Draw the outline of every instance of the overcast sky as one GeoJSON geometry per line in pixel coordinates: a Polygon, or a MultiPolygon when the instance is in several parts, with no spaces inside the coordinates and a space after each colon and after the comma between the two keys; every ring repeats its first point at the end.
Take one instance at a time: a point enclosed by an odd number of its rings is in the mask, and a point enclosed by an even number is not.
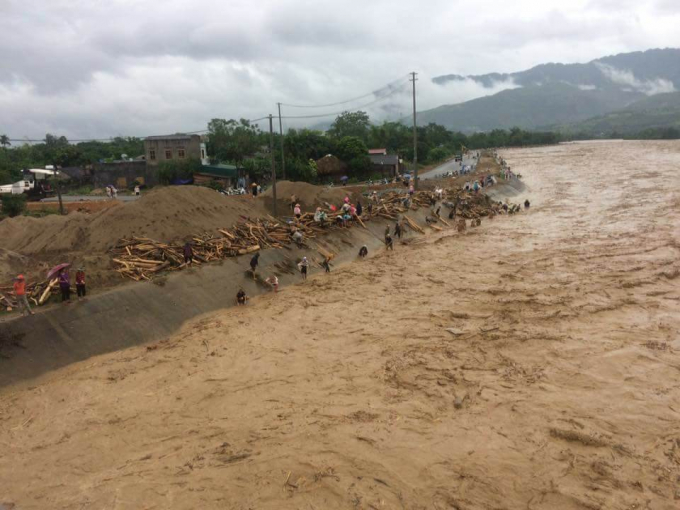
{"type": "MultiPolygon", "coordinates": [[[[419,72],[419,109],[463,101],[489,92],[467,83],[444,88],[428,83],[432,77],[443,74],[472,74],[519,71],[544,62],[584,62],[610,54],[662,47],[680,47],[680,0],[335,0],[0,0],[0,132],[15,138],[42,138],[47,132],[77,138],[159,134],[205,129],[209,118],[256,118],[275,112],[277,102],[293,104],[325,104],[359,96],[400,78],[403,92],[387,99],[392,110],[408,114],[411,107],[406,74],[411,71],[419,72]]],[[[284,116],[334,112],[343,106],[315,110],[284,108],[284,116]]],[[[352,108],[372,100],[368,97],[346,106],[352,108]]]]}

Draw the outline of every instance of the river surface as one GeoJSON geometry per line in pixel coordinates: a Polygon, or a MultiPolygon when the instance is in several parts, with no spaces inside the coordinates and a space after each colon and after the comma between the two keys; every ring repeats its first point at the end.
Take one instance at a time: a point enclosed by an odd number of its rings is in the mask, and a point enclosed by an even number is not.
{"type": "Polygon", "coordinates": [[[180,333],[159,343],[96,357],[43,376],[31,387],[0,389],[0,502],[15,502],[17,509],[233,508],[238,509],[428,509],[475,510],[678,509],[680,464],[680,142],[598,142],[504,151],[503,156],[529,187],[518,200],[530,199],[532,208],[515,216],[499,216],[461,234],[446,229],[325,274],[312,275],[306,282],[190,322],[180,333]]]}

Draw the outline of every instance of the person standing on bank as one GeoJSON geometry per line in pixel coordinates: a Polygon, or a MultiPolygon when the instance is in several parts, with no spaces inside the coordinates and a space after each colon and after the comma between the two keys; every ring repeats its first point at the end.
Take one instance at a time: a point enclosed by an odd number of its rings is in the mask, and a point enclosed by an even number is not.
{"type": "Polygon", "coordinates": [[[253,279],[255,279],[255,275],[257,267],[259,263],[260,252],[258,252],[251,258],[250,265],[253,276],[253,279]]]}
{"type": "Polygon", "coordinates": [[[70,302],[70,277],[67,269],[61,269],[58,274],[58,279],[62,298],[62,302],[70,302]]]}
{"type": "Polygon", "coordinates": [[[193,263],[193,249],[190,242],[186,242],[184,246],[183,250],[185,265],[189,265],[193,263]]]}
{"type": "Polygon", "coordinates": [[[25,279],[23,274],[19,274],[14,280],[13,289],[19,305],[22,310],[22,315],[34,315],[34,313],[31,309],[26,295],[25,279]]]}
{"type": "Polygon", "coordinates": [[[86,293],[85,274],[84,270],[81,266],[80,268],[78,268],[75,276],[75,280],[77,293],[78,298],[82,298],[86,297],[86,293]]]}
{"type": "Polygon", "coordinates": [[[303,280],[306,280],[307,276],[309,263],[307,259],[307,257],[303,257],[301,262],[299,264],[299,268],[302,275],[303,280]]]}

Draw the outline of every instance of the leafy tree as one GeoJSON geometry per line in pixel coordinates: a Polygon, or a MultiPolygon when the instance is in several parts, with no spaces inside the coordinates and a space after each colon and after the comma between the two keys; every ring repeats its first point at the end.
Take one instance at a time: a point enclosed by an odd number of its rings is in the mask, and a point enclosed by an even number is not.
{"type": "Polygon", "coordinates": [[[339,158],[348,164],[350,172],[356,175],[364,173],[370,169],[370,159],[368,156],[368,150],[365,144],[360,138],[351,136],[345,136],[339,142],[337,148],[337,153],[339,158]]]}
{"type": "Polygon", "coordinates": [[[334,152],[335,146],[335,142],[318,131],[307,129],[296,130],[291,128],[286,134],[284,140],[284,149],[286,154],[286,158],[294,159],[299,158],[306,161],[308,159],[319,159],[327,154],[334,152]]]}
{"type": "Polygon", "coordinates": [[[362,111],[356,112],[342,112],[335,120],[328,131],[329,136],[336,139],[341,139],[349,136],[358,138],[364,142],[368,141],[370,122],[369,115],[362,111]]]}
{"type": "Polygon", "coordinates": [[[451,151],[444,147],[435,147],[429,151],[427,157],[427,161],[431,163],[437,163],[443,161],[451,156],[451,151]]]}
{"type": "Polygon", "coordinates": [[[194,173],[199,172],[202,165],[200,160],[196,158],[191,158],[184,160],[177,160],[177,159],[161,161],[158,166],[158,179],[161,184],[170,184],[176,180],[187,180],[193,178],[194,173]]]}
{"type": "Polygon", "coordinates": [[[266,157],[260,156],[251,157],[244,160],[242,166],[250,176],[260,180],[265,177],[268,177],[271,173],[271,160],[269,154],[266,157]]]}
{"type": "Polygon", "coordinates": [[[10,217],[14,217],[19,215],[23,213],[26,208],[26,197],[24,194],[14,195],[8,194],[4,194],[0,196],[0,202],[2,206],[2,212],[10,217]]]}
{"type": "Polygon", "coordinates": [[[77,166],[81,160],[81,153],[77,146],[71,145],[63,146],[59,145],[51,151],[51,161],[58,166],[63,167],[77,166]]]}
{"type": "Polygon", "coordinates": [[[412,132],[410,127],[398,122],[384,122],[383,124],[371,126],[369,136],[369,143],[372,148],[385,148],[392,153],[403,154],[412,144],[412,132]]]}
{"type": "Polygon", "coordinates": [[[0,135],[0,146],[4,148],[10,147],[11,143],[8,136],[3,134],[4,135],[0,135]]]}
{"type": "Polygon", "coordinates": [[[251,125],[249,121],[245,119],[236,120],[212,119],[208,125],[209,134],[208,151],[219,161],[232,162],[238,166],[242,166],[244,161],[247,157],[252,156],[257,152],[263,141],[260,130],[257,126],[251,125]]]}

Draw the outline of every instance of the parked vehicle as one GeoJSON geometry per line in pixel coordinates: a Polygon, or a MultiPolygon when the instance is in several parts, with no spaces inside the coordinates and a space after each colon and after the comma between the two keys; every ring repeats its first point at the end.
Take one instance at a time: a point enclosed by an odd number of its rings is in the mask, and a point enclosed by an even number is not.
{"type": "Polygon", "coordinates": [[[34,200],[38,201],[44,198],[55,196],[51,186],[47,181],[47,177],[58,175],[59,172],[51,168],[47,169],[31,169],[24,172],[24,179],[11,184],[0,185],[0,193],[5,194],[25,194],[28,200],[34,200]]]}

